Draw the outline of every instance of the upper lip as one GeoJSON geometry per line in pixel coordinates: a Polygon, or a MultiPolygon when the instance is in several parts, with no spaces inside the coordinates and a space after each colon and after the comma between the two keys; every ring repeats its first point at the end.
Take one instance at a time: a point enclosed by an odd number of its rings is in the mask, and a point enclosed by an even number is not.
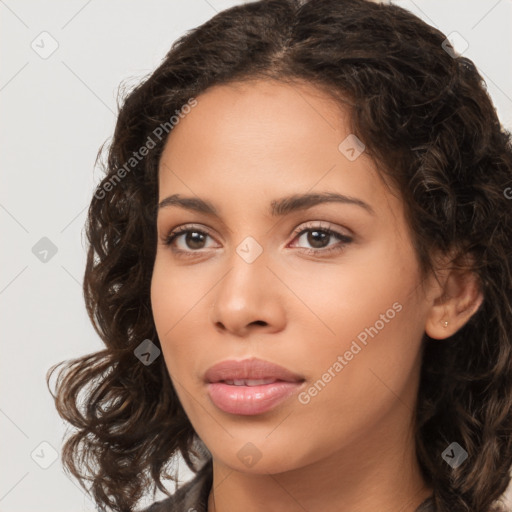
{"type": "Polygon", "coordinates": [[[214,365],[207,370],[205,374],[205,381],[213,383],[227,380],[260,379],[273,378],[277,380],[292,382],[299,382],[304,380],[303,377],[279,365],[263,360],[256,358],[241,360],[226,360],[214,365]]]}

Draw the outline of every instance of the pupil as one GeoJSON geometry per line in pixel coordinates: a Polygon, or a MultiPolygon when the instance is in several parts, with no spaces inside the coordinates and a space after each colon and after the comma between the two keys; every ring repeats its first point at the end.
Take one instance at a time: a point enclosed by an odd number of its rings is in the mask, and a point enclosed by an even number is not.
{"type": "Polygon", "coordinates": [[[202,248],[200,243],[205,243],[203,242],[205,241],[200,239],[205,237],[200,233],[196,232],[195,232],[191,232],[186,235],[186,241],[187,245],[191,248],[202,248]],[[200,245],[195,245],[195,244],[199,244],[200,245]]]}
{"type": "Polygon", "coordinates": [[[308,241],[312,246],[316,248],[320,248],[326,246],[322,243],[329,237],[329,234],[316,230],[314,231],[310,231],[308,237],[308,241]],[[318,235],[320,235],[320,241],[317,241],[319,240],[314,238],[318,235]]]}

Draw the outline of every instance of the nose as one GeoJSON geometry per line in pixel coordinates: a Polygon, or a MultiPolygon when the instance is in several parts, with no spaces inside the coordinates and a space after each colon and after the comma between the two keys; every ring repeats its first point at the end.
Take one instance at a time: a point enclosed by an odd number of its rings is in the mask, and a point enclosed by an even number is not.
{"type": "Polygon", "coordinates": [[[231,267],[215,288],[214,303],[211,308],[210,318],[216,329],[241,337],[246,337],[252,332],[272,333],[283,329],[286,322],[285,300],[286,288],[273,270],[268,267],[266,259],[263,254],[250,264],[236,253],[230,261],[231,267]]]}

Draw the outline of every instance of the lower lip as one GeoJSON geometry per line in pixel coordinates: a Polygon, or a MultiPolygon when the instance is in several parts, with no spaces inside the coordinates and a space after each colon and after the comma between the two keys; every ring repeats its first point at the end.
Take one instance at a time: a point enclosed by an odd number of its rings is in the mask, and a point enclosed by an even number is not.
{"type": "Polygon", "coordinates": [[[208,383],[208,392],[211,399],[216,406],[223,411],[228,413],[242,415],[254,415],[263,413],[275,407],[293,394],[301,386],[302,382],[293,382],[277,381],[270,384],[251,386],[241,386],[229,385],[223,382],[208,383]]]}

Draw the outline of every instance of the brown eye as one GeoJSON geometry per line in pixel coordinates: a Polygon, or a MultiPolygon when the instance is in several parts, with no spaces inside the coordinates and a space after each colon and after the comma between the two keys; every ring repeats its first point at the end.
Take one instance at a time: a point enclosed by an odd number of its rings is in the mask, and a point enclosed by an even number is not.
{"type": "Polygon", "coordinates": [[[207,247],[205,246],[207,238],[211,236],[206,232],[199,229],[185,226],[182,226],[170,233],[163,241],[164,245],[173,247],[173,250],[177,253],[187,253],[191,254],[207,247]]]}
{"type": "Polygon", "coordinates": [[[307,235],[307,243],[318,249],[325,247],[328,242],[332,235],[324,230],[309,230],[305,232],[309,235],[307,235]]]}
{"type": "Polygon", "coordinates": [[[184,242],[187,247],[191,249],[199,249],[204,248],[205,236],[209,236],[201,232],[195,231],[189,231],[184,234],[184,242]]]}
{"type": "Polygon", "coordinates": [[[298,247],[307,254],[322,256],[324,255],[343,250],[345,246],[353,241],[351,237],[342,234],[330,228],[316,225],[312,225],[304,229],[295,231],[297,234],[296,239],[300,241],[302,238],[302,243],[308,244],[311,247],[298,247]],[[338,243],[329,245],[329,242],[334,239],[338,240],[338,243]]]}

